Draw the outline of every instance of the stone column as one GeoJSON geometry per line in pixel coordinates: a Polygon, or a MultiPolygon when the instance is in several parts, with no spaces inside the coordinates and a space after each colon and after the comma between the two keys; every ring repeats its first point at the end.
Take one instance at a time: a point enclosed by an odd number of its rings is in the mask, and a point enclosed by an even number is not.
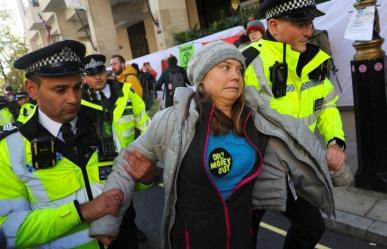
{"type": "Polygon", "coordinates": [[[88,6],[87,15],[90,32],[93,43],[99,53],[104,54],[108,58],[114,54],[119,53],[117,38],[117,34],[114,21],[112,12],[110,2],[109,0],[87,0],[88,6]]]}
{"type": "Polygon", "coordinates": [[[158,21],[159,25],[156,29],[156,35],[157,45],[159,50],[168,48],[175,45],[173,39],[173,33],[185,31],[189,29],[190,25],[187,9],[186,2],[185,0],[154,0],[149,1],[152,12],[154,16],[158,21]]]}
{"type": "MultiPolygon", "coordinates": [[[[57,21],[56,23],[59,29],[60,34],[62,39],[65,40],[78,40],[78,32],[75,28],[72,22],[67,21],[67,17],[65,15],[65,11],[57,11],[55,13],[57,21]]],[[[52,27],[53,29],[55,28],[53,27],[52,27]]]]}

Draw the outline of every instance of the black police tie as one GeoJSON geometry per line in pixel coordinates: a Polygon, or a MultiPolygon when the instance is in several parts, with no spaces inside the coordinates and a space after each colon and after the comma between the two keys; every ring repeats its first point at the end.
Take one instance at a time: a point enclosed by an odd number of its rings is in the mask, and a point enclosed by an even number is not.
{"type": "Polygon", "coordinates": [[[74,139],[74,134],[71,128],[71,127],[70,123],[63,123],[61,127],[62,137],[65,143],[68,144],[72,144],[74,139]]]}
{"type": "Polygon", "coordinates": [[[109,112],[113,112],[114,108],[111,104],[108,99],[102,91],[100,91],[99,94],[100,94],[102,106],[109,112]]]}

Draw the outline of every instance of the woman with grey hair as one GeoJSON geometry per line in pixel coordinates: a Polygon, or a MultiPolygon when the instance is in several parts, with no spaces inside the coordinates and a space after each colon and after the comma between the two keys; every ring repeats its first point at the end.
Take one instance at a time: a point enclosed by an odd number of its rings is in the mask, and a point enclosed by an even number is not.
{"type": "MultiPolygon", "coordinates": [[[[178,88],[175,97],[175,105],[157,113],[151,123],[146,133],[141,136],[116,158],[115,165],[105,185],[105,190],[117,188],[123,191],[125,198],[122,210],[125,210],[133,195],[134,181],[131,176],[140,167],[153,167],[158,160],[164,167],[165,202],[162,231],[162,248],[221,249],[230,249],[251,248],[251,207],[284,210],[286,205],[287,191],[287,177],[290,167],[300,167],[292,176],[297,187],[308,189],[305,194],[299,191],[331,216],[333,207],[328,171],[323,169],[324,160],[313,134],[292,134],[277,125],[280,121],[297,128],[299,124],[296,120],[284,121],[282,117],[266,108],[258,98],[255,88],[251,88],[252,94],[246,97],[251,108],[246,104],[245,97],[246,90],[243,82],[244,58],[233,45],[223,42],[215,42],[207,45],[191,59],[188,68],[188,75],[196,87],[196,91],[186,88],[178,88]],[[311,174],[310,180],[300,176],[300,170],[311,174]],[[310,147],[314,148],[312,152],[307,151],[310,147]],[[305,141],[300,143],[295,137],[305,141]]],[[[121,217],[106,216],[92,223],[90,230],[91,236],[95,236],[108,245],[117,235],[121,217]]]]}

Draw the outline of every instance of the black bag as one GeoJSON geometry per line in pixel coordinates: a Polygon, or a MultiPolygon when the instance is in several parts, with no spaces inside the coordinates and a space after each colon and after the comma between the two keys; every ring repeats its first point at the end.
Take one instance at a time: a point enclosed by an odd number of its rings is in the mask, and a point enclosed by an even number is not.
{"type": "Polygon", "coordinates": [[[155,86],[156,82],[154,77],[150,74],[149,73],[139,72],[137,76],[140,82],[143,89],[143,100],[145,104],[147,110],[151,107],[155,98],[155,86]]]}
{"type": "Polygon", "coordinates": [[[183,73],[181,71],[177,70],[170,70],[168,74],[168,80],[166,88],[166,91],[168,95],[173,96],[174,94],[175,89],[178,87],[186,87],[186,86],[183,73]]]}

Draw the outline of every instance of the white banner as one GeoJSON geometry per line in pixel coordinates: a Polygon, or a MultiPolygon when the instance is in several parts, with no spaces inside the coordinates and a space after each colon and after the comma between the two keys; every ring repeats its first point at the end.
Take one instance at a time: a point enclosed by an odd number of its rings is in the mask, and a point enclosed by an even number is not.
{"type": "MultiPolygon", "coordinates": [[[[350,66],[350,62],[356,52],[352,45],[353,41],[344,38],[345,31],[350,22],[350,18],[356,9],[352,5],[357,1],[353,0],[332,0],[318,5],[318,9],[319,9],[327,14],[314,20],[314,24],[317,29],[328,31],[332,52],[332,56],[336,66],[339,70],[337,74],[340,83],[342,87],[342,91],[341,94],[337,85],[335,87],[340,96],[339,105],[342,106],[353,106],[353,101],[352,80],[350,66]]],[[[378,1],[378,8],[381,29],[380,34],[383,38],[387,39],[387,0],[378,1]]],[[[383,50],[387,52],[387,42],[385,41],[382,46],[383,50]]]]}
{"type": "MultiPolygon", "coordinates": [[[[341,93],[334,77],[330,80],[334,81],[335,88],[340,97],[338,104],[340,106],[353,106],[353,101],[352,80],[350,68],[350,62],[353,58],[355,51],[352,45],[353,41],[344,38],[345,31],[350,22],[351,14],[357,10],[353,6],[356,0],[332,0],[318,5],[318,9],[327,14],[314,20],[314,26],[318,29],[328,31],[332,52],[332,56],[336,66],[339,70],[336,74],[341,86],[342,90],[341,93]]],[[[150,62],[151,66],[158,72],[157,78],[161,75],[161,60],[166,58],[172,54],[179,58],[179,51],[178,46],[157,52],[128,61],[127,64],[136,63],[141,67],[144,62],[150,62]]],[[[199,52],[203,43],[232,36],[242,32],[244,28],[240,26],[230,29],[193,41],[195,52],[199,52]]],[[[381,30],[380,35],[387,40],[387,0],[378,1],[378,8],[381,30]]],[[[387,41],[385,41],[382,47],[387,53],[387,41]]],[[[262,20],[265,25],[267,24],[262,20]]]]}
{"type": "Polygon", "coordinates": [[[179,48],[187,45],[188,44],[193,44],[195,53],[199,52],[203,45],[209,42],[222,39],[236,35],[244,32],[244,28],[242,26],[238,26],[224,31],[218,32],[209,36],[204,37],[184,44],[156,52],[140,57],[128,61],[125,63],[130,64],[135,63],[139,65],[139,68],[141,68],[144,62],[149,62],[152,67],[157,73],[157,78],[159,78],[162,72],[161,61],[167,59],[170,55],[174,55],[175,57],[179,59],[179,48]]]}

